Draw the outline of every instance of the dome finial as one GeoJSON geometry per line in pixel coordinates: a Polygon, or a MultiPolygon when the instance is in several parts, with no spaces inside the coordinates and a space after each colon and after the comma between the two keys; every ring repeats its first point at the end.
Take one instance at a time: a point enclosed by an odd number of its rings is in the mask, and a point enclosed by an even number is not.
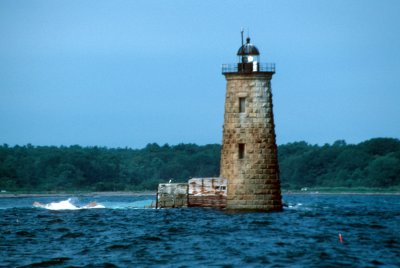
{"type": "Polygon", "coordinates": [[[245,45],[244,44],[243,37],[244,29],[242,26],[241,31],[241,46],[245,45]]]}

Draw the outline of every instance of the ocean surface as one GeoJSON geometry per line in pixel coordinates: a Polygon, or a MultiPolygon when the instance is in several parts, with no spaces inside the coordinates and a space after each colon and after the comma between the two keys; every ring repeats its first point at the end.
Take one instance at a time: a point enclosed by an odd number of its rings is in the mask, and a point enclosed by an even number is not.
{"type": "Polygon", "coordinates": [[[122,197],[84,197],[0,198],[0,267],[195,267],[389,267],[400,267],[400,196],[392,195],[284,195],[284,200],[288,205],[282,213],[244,213],[232,214],[220,210],[195,208],[179,209],[149,209],[143,208],[154,200],[154,196],[122,197]],[[31,204],[36,201],[43,203],[43,207],[35,207],[31,204]],[[93,201],[97,202],[94,208],[84,206],[93,201]]]}

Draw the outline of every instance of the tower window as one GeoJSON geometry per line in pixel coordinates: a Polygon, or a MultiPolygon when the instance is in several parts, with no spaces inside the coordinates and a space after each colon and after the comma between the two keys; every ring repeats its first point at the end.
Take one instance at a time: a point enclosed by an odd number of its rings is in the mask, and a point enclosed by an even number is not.
{"type": "Polygon", "coordinates": [[[239,159],[243,159],[245,154],[245,144],[238,144],[238,157],[239,159]]]}
{"type": "Polygon", "coordinates": [[[239,100],[239,113],[243,113],[245,112],[246,102],[246,98],[242,97],[240,97],[239,100]]]}

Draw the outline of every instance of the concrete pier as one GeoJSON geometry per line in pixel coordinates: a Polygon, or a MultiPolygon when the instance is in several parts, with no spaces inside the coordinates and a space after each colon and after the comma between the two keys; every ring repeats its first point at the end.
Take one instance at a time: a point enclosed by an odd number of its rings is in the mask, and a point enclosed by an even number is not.
{"type": "Polygon", "coordinates": [[[157,196],[156,208],[169,208],[188,207],[188,183],[165,183],[158,185],[157,196]]]}

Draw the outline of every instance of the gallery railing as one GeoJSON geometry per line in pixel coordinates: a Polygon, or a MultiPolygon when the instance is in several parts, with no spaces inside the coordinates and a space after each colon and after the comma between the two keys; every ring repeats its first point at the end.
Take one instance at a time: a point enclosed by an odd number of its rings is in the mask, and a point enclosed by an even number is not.
{"type": "Polygon", "coordinates": [[[249,64],[250,63],[246,63],[242,65],[242,63],[237,63],[235,64],[223,64],[222,67],[222,72],[223,74],[228,73],[238,73],[245,72],[243,73],[256,72],[262,72],[275,73],[275,63],[258,63],[250,64],[251,65],[252,65],[249,71],[249,68],[243,68],[241,67],[245,65],[248,66],[249,64]]]}

